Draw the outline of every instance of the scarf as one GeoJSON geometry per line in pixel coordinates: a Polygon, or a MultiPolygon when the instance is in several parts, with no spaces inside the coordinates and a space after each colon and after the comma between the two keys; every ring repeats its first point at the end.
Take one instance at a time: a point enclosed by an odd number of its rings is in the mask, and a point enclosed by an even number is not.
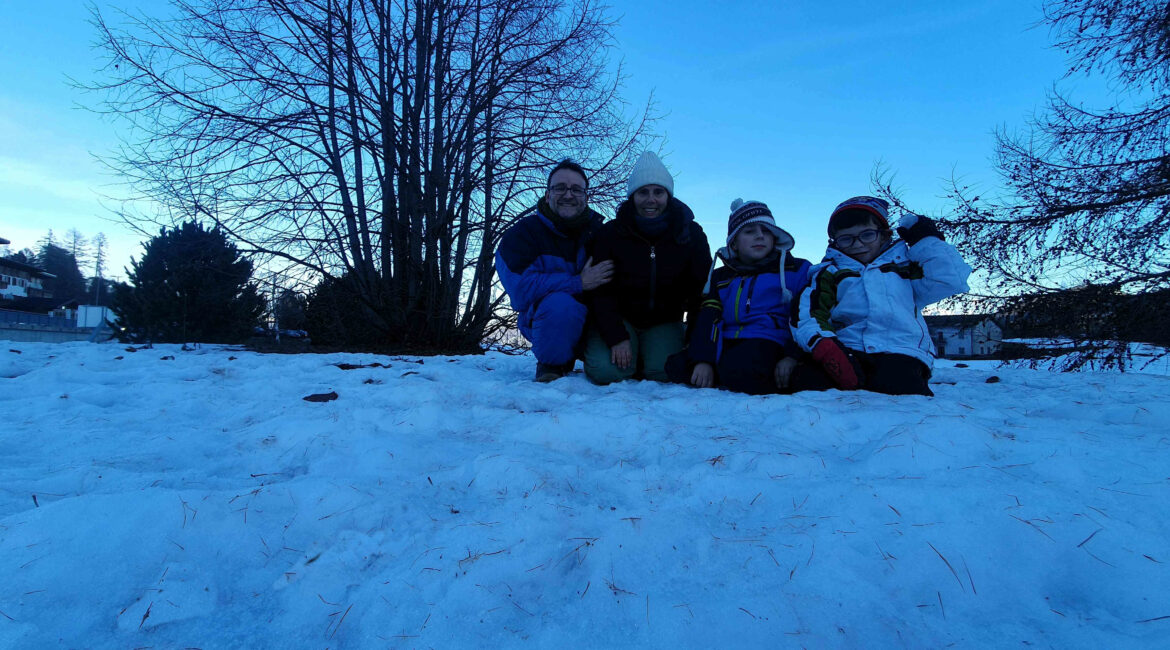
{"type": "Polygon", "coordinates": [[[587,207],[577,216],[570,218],[565,218],[561,216],[547,203],[546,199],[542,197],[539,201],[538,206],[538,211],[550,220],[558,230],[570,237],[576,238],[590,223],[590,215],[591,211],[587,207]]]}
{"type": "Polygon", "coordinates": [[[712,276],[717,263],[722,260],[725,265],[741,274],[746,274],[757,271],[767,271],[774,267],[778,270],[782,293],[784,300],[791,300],[792,296],[786,285],[785,269],[787,254],[787,249],[774,249],[764,258],[754,263],[746,263],[741,260],[731,251],[730,247],[724,247],[717,252],[713,259],[703,291],[703,295],[707,294],[710,289],[712,276]]]}
{"type": "Polygon", "coordinates": [[[655,240],[661,237],[670,227],[670,221],[669,214],[665,213],[653,218],[635,214],[635,223],[637,230],[649,239],[655,240]]]}

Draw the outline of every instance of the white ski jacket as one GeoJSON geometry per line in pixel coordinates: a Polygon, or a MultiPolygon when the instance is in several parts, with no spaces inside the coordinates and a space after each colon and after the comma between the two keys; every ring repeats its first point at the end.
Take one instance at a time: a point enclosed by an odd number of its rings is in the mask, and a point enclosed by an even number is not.
{"type": "Polygon", "coordinates": [[[915,357],[931,368],[936,351],[921,313],[923,307],[968,290],[967,282],[971,269],[953,246],[931,235],[911,246],[897,239],[867,266],[830,246],[823,260],[811,270],[812,282],[800,296],[793,328],[794,340],[807,352],[823,337],[836,337],[845,347],[867,353],[895,353],[915,357]]]}

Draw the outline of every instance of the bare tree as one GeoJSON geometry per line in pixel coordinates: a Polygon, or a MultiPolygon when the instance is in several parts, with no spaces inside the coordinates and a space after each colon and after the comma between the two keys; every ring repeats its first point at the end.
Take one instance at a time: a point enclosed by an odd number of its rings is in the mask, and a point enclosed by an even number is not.
{"type": "MultiPolygon", "coordinates": [[[[1057,46],[1070,55],[1069,75],[1103,75],[1115,92],[1112,106],[1093,111],[1054,89],[1045,109],[1022,135],[1001,130],[997,137],[997,164],[1008,190],[998,196],[982,195],[956,181],[949,192],[955,210],[943,220],[966,258],[986,273],[988,292],[983,298],[997,298],[1015,313],[1051,312],[1044,320],[1059,323],[1070,304],[1080,304],[1094,326],[1072,327],[1073,319],[1063,318],[1068,334],[1085,341],[1089,350],[1104,350],[1106,341],[1127,338],[1126,332],[1144,331],[1125,320],[1146,317],[1130,297],[1139,294],[1151,295],[1149,317],[1155,314],[1154,304],[1170,285],[1170,5],[1142,0],[1048,0],[1044,6],[1044,23],[1051,27],[1057,46]]],[[[890,177],[877,173],[875,183],[890,195],[890,177]]],[[[1123,360],[1124,339],[1104,354],[1123,360]]],[[[1090,354],[1074,358],[1071,369],[1094,357],[1090,354]]]]}
{"type": "Polygon", "coordinates": [[[104,233],[100,232],[92,238],[92,244],[94,252],[94,274],[92,281],[94,292],[94,304],[99,305],[104,304],[102,298],[106,290],[104,286],[104,273],[107,254],[107,239],[104,233]]]}
{"type": "Polygon", "coordinates": [[[101,231],[93,237],[92,242],[94,253],[93,259],[94,261],[94,275],[99,278],[103,277],[105,268],[108,244],[106,236],[101,231]]]}
{"type": "Polygon", "coordinates": [[[612,25],[602,7],[588,0],[181,0],[166,20],[123,15],[119,26],[97,11],[93,16],[108,58],[104,108],[130,126],[123,148],[108,161],[129,179],[135,192],[166,207],[166,215],[123,212],[123,218],[142,229],[194,217],[213,221],[253,255],[349,286],[386,347],[473,350],[502,323],[494,315],[503,298],[494,277],[493,252],[503,231],[534,205],[548,167],[567,154],[598,171],[595,186],[613,191],[646,129],[646,111],[631,121],[619,96],[621,70],[612,70],[606,59],[612,25]]]}
{"type": "Polygon", "coordinates": [[[82,232],[75,228],[70,228],[66,233],[64,242],[62,246],[64,248],[72,254],[79,267],[84,266],[89,260],[90,251],[88,238],[82,232]]]}

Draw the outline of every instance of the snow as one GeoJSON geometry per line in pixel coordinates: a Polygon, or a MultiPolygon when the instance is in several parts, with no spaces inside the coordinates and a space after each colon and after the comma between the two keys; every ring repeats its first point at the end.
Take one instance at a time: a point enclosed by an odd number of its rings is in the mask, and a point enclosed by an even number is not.
{"type": "MultiPolygon", "coordinates": [[[[1089,358],[1084,363],[1083,370],[1107,370],[1116,369],[1118,359],[1113,358],[1113,348],[1122,345],[1115,341],[1102,341],[1104,349],[1097,352],[1095,357],[1092,353],[1075,351],[1079,344],[1072,339],[1042,338],[1040,339],[1006,339],[1002,342],[1017,344],[1032,348],[1040,348],[1052,350],[1069,349],[1069,354],[1057,354],[1036,359],[1019,359],[1010,363],[1036,368],[1058,371],[1064,370],[1073,360],[1084,360],[1079,355],[1088,354],[1089,358]]],[[[1125,350],[1123,361],[1127,372],[1135,372],[1170,376],[1170,350],[1158,345],[1143,343],[1129,343],[1124,346],[1125,350]]]]}
{"type": "Polygon", "coordinates": [[[0,343],[0,647],[581,647],[586,646],[719,647],[958,647],[1158,648],[1170,646],[1170,378],[1149,374],[1061,373],[939,361],[932,383],[935,399],[836,392],[760,397],[643,382],[594,387],[580,373],[549,384],[533,384],[530,356],[415,357],[344,354],[265,355],[223,347],[128,349],[120,344],[0,343]],[[314,403],[301,398],[332,392],[338,399],[314,403]],[[338,364],[383,364],[343,371],[338,364]]]}

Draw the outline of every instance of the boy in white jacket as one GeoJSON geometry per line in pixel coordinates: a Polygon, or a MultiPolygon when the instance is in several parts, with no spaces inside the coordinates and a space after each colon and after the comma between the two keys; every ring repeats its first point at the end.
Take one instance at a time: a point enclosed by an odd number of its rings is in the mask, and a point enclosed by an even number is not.
{"type": "Polygon", "coordinates": [[[807,389],[861,389],[884,393],[933,395],[928,386],[935,350],[921,312],[922,307],[968,290],[967,279],[972,271],[954,247],[946,242],[931,219],[910,213],[898,220],[896,241],[888,222],[888,203],[878,197],[858,196],[840,203],[831,215],[828,228],[830,243],[823,261],[812,269],[810,286],[800,295],[793,328],[796,343],[811,354],[816,364],[804,367],[797,383],[807,389]]]}

